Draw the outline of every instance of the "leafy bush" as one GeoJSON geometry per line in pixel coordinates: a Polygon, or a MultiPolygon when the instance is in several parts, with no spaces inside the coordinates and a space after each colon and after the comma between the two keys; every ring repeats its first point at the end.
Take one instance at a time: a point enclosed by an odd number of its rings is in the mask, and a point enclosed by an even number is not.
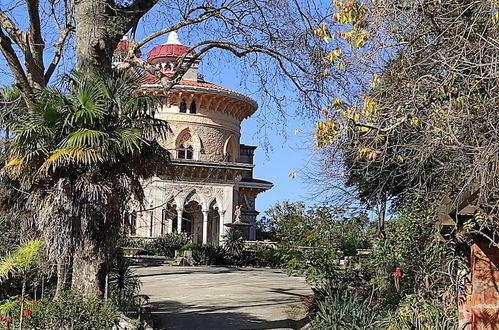
{"type": "Polygon", "coordinates": [[[159,255],[171,258],[175,257],[175,251],[180,249],[186,244],[190,243],[190,238],[186,234],[182,233],[181,234],[175,233],[170,233],[156,238],[146,243],[144,247],[145,250],[156,255],[159,255]]]}
{"type": "Polygon", "coordinates": [[[130,248],[139,248],[143,249],[146,245],[147,243],[146,239],[137,237],[131,237],[123,235],[121,235],[118,240],[117,245],[118,247],[123,248],[127,247],[130,248]]]}
{"type": "MultiPolygon", "coordinates": [[[[112,329],[119,317],[119,313],[116,306],[109,302],[103,303],[96,299],[85,300],[70,290],[62,293],[56,300],[49,299],[45,299],[35,302],[26,302],[23,314],[23,329],[40,329],[44,330],[55,329],[71,329],[75,330],[112,329]]],[[[20,303],[18,298],[4,301],[0,305],[0,310],[3,314],[3,321],[0,321],[0,329],[7,329],[6,316],[11,319],[10,328],[19,328],[20,310],[20,303]]]]}
{"type": "Polygon", "coordinates": [[[457,314],[454,309],[446,310],[441,306],[443,305],[428,302],[423,298],[416,295],[409,295],[401,303],[399,308],[396,311],[391,313],[384,319],[382,323],[385,328],[390,330],[401,329],[428,330],[426,329],[437,330],[452,330],[457,329],[458,325],[457,318],[457,314]]]}
{"type": "Polygon", "coordinates": [[[197,264],[206,265],[230,265],[230,259],[226,252],[224,248],[220,246],[206,245],[198,246],[200,245],[195,245],[192,249],[193,253],[193,257],[197,264]]]}
{"type": "Polygon", "coordinates": [[[357,257],[357,250],[371,248],[370,227],[370,221],[366,214],[362,213],[350,214],[343,209],[326,205],[314,208],[307,208],[303,202],[286,202],[278,204],[266,212],[265,217],[272,219],[273,227],[277,237],[280,260],[289,273],[305,274],[308,281],[319,284],[325,279],[335,278],[339,276],[339,260],[341,256],[357,257]]]}
{"type": "Polygon", "coordinates": [[[455,256],[455,249],[451,242],[436,238],[440,230],[434,223],[434,210],[426,205],[420,206],[415,204],[403,210],[386,223],[386,237],[382,239],[376,239],[372,253],[369,257],[371,266],[375,271],[375,276],[371,283],[377,287],[377,298],[385,305],[394,310],[398,307],[400,302],[406,295],[418,294],[426,300],[455,305],[455,298],[451,295],[444,294],[449,288],[450,283],[455,283],[458,269],[464,267],[464,262],[455,256]],[[401,268],[400,285],[400,290],[395,290],[393,273],[397,268],[401,268]],[[449,297],[451,301],[444,301],[443,297],[449,297]],[[453,267],[449,267],[450,263],[455,263],[453,267]],[[446,273],[451,268],[452,272],[446,273]]]}
{"type": "Polygon", "coordinates": [[[279,268],[282,266],[281,255],[279,250],[271,246],[256,244],[253,249],[249,250],[244,250],[241,257],[241,264],[247,266],[262,267],[279,268]]]}
{"type": "Polygon", "coordinates": [[[314,329],[321,329],[335,330],[339,329],[346,330],[363,329],[361,330],[372,329],[380,329],[378,319],[379,315],[377,311],[368,303],[364,297],[348,289],[335,287],[328,285],[315,290],[315,311],[313,314],[312,325],[314,329]]]}

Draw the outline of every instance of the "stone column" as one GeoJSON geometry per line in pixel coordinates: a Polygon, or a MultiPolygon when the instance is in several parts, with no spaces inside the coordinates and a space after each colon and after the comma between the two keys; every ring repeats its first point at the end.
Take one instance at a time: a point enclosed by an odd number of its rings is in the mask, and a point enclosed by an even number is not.
{"type": "Polygon", "coordinates": [[[181,233],[182,231],[182,223],[183,209],[181,208],[177,208],[177,233],[181,233]]]}
{"type": "Polygon", "coordinates": [[[202,234],[202,244],[207,244],[208,238],[208,220],[209,210],[202,210],[203,215],[202,234]]]}
{"type": "Polygon", "coordinates": [[[219,215],[219,227],[220,225],[219,232],[219,245],[222,245],[223,239],[224,234],[225,236],[225,228],[224,224],[225,210],[220,210],[218,211],[219,215]]]}
{"type": "Polygon", "coordinates": [[[170,217],[167,218],[167,233],[172,233],[173,231],[173,220],[170,215],[170,217]]]}
{"type": "Polygon", "coordinates": [[[249,230],[249,240],[251,241],[255,241],[256,239],[256,222],[254,221],[252,221],[250,222],[251,226],[249,230]]]}

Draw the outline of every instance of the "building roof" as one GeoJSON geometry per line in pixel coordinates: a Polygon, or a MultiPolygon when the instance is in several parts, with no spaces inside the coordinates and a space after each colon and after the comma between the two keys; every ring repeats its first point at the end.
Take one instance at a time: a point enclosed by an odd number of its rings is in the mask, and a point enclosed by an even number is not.
{"type": "Polygon", "coordinates": [[[268,181],[259,179],[251,178],[242,178],[241,181],[242,182],[258,183],[265,184],[269,184],[273,185],[273,183],[268,181]]]}
{"type": "Polygon", "coordinates": [[[256,179],[252,178],[245,178],[243,177],[240,182],[239,185],[240,189],[251,191],[256,195],[257,194],[263,192],[272,188],[273,187],[273,183],[265,180],[256,179]]]}
{"type": "MultiPolygon", "coordinates": [[[[221,86],[209,82],[203,81],[205,80],[199,77],[197,81],[186,80],[182,80],[172,88],[175,90],[178,90],[206,92],[216,94],[220,94],[238,99],[247,103],[251,105],[256,109],[259,107],[255,100],[243,94],[225,87],[221,86]]],[[[157,77],[146,71],[144,71],[141,78],[138,79],[143,88],[148,89],[163,89],[160,81],[157,77]]]]}
{"type": "Polygon", "coordinates": [[[152,63],[153,59],[168,57],[178,57],[183,55],[189,50],[190,46],[171,44],[162,44],[164,45],[159,45],[155,47],[148,53],[147,58],[147,62],[152,63]]]}
{"type": "MultiPolygon", "coordinates": [[[[182,44],[179,40],[177,32],[174,31],[169,33],[167,40],[165,44],[156,46],[147,54],[147,60],[150,64],[154,60],[158,58],[173,57],[179,57],[185,54],[190,48],[190,47],[182,44]]],[[[194,54],[194,52],[191,53],[194,54]]]]}

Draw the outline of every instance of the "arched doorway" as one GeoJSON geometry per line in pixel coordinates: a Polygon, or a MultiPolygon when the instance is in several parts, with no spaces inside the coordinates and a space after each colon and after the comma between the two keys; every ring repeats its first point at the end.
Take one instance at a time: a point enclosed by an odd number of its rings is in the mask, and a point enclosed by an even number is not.
{"type": "Polygon", "coordinates": [[[208,225],[207,229],[208,231],[207,240],[207,244],[215,245],[219,245],[220,241],[220,217],[218,211],[218,206],[215,199],[210,205],[209,209],[208,218],[208,225]]]}
{"type": "Polygon", "coordinates": [[[176,207],[173,202],[173,201],[169,202],[168,202],[162,210],[161,222],[160,227],[160,231],[161,235],[163,235],[169,233],[177,232],[177,216],[176,207]]]}
{"type": "Polygon", "coordinates": [[[185,204],[183,212],[182,227],[182,232],[186,233],[190,236],[193,243],[198,244],[203,244],[203,219],[202,208],[199,202],[193,200],[185,204]]]}

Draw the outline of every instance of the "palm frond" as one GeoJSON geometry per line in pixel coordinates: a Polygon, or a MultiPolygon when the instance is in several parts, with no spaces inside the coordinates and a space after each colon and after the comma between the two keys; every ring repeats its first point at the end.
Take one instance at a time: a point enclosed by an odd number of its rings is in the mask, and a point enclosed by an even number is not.
{"type": "Polygon", "coordinates": [[[92,148],[97,148],[103,145],[107,138],[108,138],[109,134],[105,132],[93,129],[88,129],[80,129],[71,133],[70,134],[67,139],[63,140],[61,144],[61,148],[75,149],[92,148]]]}
{"type": "Polygon", "coordinates": [[[132,127],[126,127],[124,128],[118,128],[113,131],[110,136],[120,147],[121,150],[125,153],[133,154],[140,153],[142,148],[147,142],[141,137],[142,133],[141,129],[132,127]]]}
{"type": "Polygon", "coordinates": [[[0,263],[0,281],[5,280],[9,275],[13,275],[25,273],[30,268],[35,266],[40,263],[43,255],[44,241],[40,239],[34,239],[36,240],[31,240],[23,244],[15,251],[9,256],[5,258],[0,263]]]}

